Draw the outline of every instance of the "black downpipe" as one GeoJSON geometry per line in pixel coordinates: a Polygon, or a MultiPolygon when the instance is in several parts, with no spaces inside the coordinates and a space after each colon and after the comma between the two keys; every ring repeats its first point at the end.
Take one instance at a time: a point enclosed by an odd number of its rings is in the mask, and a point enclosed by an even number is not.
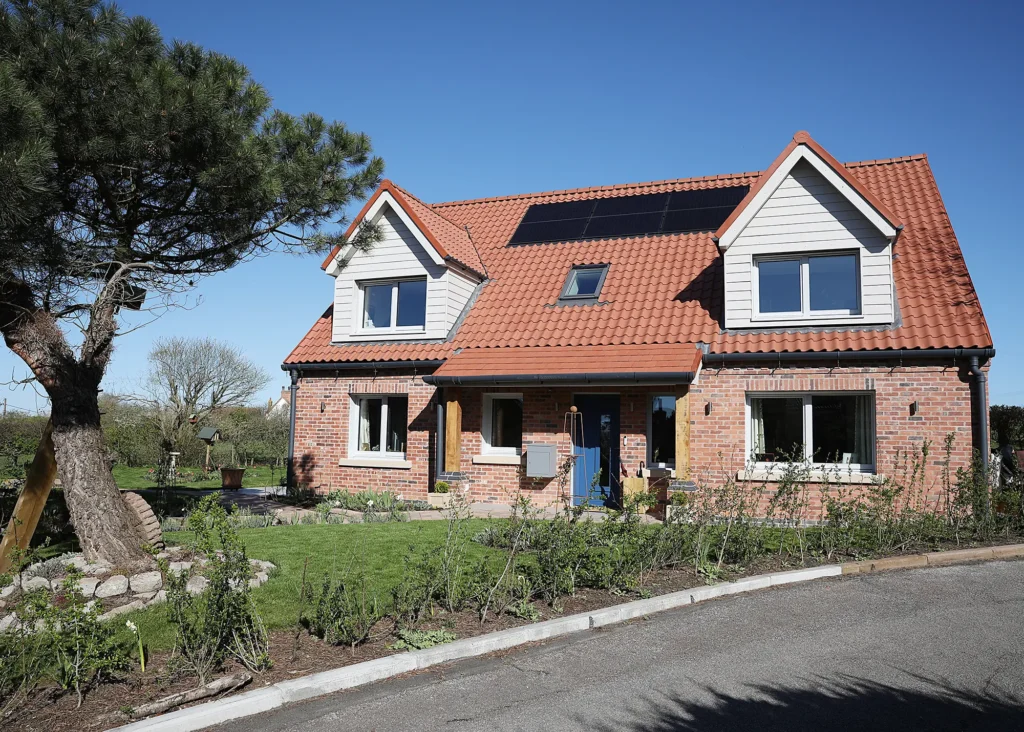
{"type": "Polygon", "coordinates": [[[974,416],[975,445],[980,454],[981,464],[983,475],[987,481],[988,477],[989,463],[988,424],[988,411],[986,387],[987,378],[985,372],[981,369],[978,356],[972,356],[969,361],[970,365],[969,371],[972,377],[973,402],[975,411],[974,416]]]}
{"type": "Polygon", "coordinates": [[[294,460],[295,450],[295,436],[297,405],[296,404],[297,400],[298,382],[300,373],[297,369],[290,372],[291,381],[290,386],[290,425],[287,470],[286,485],[292,490],[296,487],[295,482],[294,460]]]}

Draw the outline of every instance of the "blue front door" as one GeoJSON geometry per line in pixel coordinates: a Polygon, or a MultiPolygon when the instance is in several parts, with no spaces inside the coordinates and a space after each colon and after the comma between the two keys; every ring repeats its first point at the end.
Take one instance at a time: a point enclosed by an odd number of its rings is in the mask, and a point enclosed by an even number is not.
{"type": "Polygon", "coordinates": [[[576,395],[574,402],[581,416],[582,429],[577,435],[574,451],[577,456],[573,476],[573,505],[579,505],[587,498],[590,505],[604,505],[617,506],[621,495],[619,480],[619,419],[620,411],[618,395],[576,395]]]}

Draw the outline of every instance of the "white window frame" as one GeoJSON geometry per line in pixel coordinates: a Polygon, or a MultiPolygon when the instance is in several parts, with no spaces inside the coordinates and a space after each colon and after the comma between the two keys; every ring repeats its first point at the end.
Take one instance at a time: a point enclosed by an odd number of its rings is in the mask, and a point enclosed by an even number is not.
{"type": "Polygon", "coordinates": [[[815,470],[871,475],[876,474],[877,456],[877,429],[876,414],[877,410],[875,392],[869,391],[824,391],[802,392],[778,391],[780,392],[747,392],[745,400],[745,446],[747,467],[759,471],[779,471],[785,468],[786,463],[757,461],[753,459],[754,453],[752,421],[752,399],[761,398],[786,398],[803,400],[803,437],[804,459],[809,461],[813,456],[813,420],[812,397],[817,396],[871,396],[870,427],[873,463],[834,463],[814,462],[810,463],[815,470]]]}
{"type": "MultiPolygon", "coordinates": [[[[654,462],[653,451],[653,406],[655,398],[667,397],[677,402],[676,394],[667,393],[656,393],[649,396],[647,404],[647,421],[646,425],[647,445],[647,468],[652,467],[654,462]]],[[[675,459],[666,461],[659,461],[659,465],[664,464],[664,466],[670,469],[675,469],[675,459]]],[[[674,411],[673,418],[675,419],[677,415],[674,411]]]]}
{"type": "Polygon", "coordinates": [[[401,334],[422,334],[426,332],[427,310],[427,301],[429,294],[429,277],[408,277],[403,278],[384,280],[368,280],[356,282],[358,292],[357,323],[356,332],[361,335],[401,334]],[[400,282],[424,281],[426,285],[424,308],[424,326],[397,326],[398,302],[398,286],[400,282]],[[379,287],[391,287],[391,300],[390,325],[386,327],[370,327],[366,325],[366,292],[368,287],[379,287]]]}
{"type": "Polygon", "coordinates": [[[845,318],[860,318],[863,313],[862,261],[859,250],[837,250],[806,253],[755,255],[752,262],[751,290],[753,319],[764,321],[807,320],[845,318]],[[852,309],[824,310],[810,310],[810,260],[817,257],[846,256],[855,256],[855,279],[857,299],[857,307],[852,309]],[[798,261],[800,265],[800,311],[761,313],[759,292],[760,273],[759,264],[770,261],[798,261]]]}
{"type": "Polygon", "coordinates": [[[350,394],[349,457],[404,460],[407,452],[395,452],[386,450],[388,417],[388,402],[390,398],[404,398],[407,402],[406,449],[408,451],[409,433],[409,401],[408,394],[350,394]],[[382,400],[379,442],[382,448],[378,451],[366,451],[359,449],[360,419],[362,400],[377,399],[382,400]]]}
{"type": "Polygon", "coordinates": [[[522,456],[522,444],[517,448],[492,446],[490,442],[492,435],[492,416],[494,400],[501,399],[518,400],[522,405],[523,399],[522,393],[512,393],[503,392],[499,393],[484,393],[483,398],[483,408],[481,430],[481,454],[495,456],[522,456]]]}

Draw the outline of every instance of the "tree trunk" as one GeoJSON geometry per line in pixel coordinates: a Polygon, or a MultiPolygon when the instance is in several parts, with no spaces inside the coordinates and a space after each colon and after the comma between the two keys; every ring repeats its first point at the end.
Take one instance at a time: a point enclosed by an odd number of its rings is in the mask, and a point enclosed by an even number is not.
{"type": "Polygon", "coordinates": [[[153,560],[142,548],[143,542],[137,519],[124,502],[113,477],[100,421],[97,389],[83,385],[78,388],[68,387],[52,395],[53,439],[58,470],[72,522],[86,558],[90,560],[105,560],[117,566],[132,570],[153,564],[153,560]]]}
{"type": "Polygon", "coordinates": [[[0,276],[0,330],[8,347],[23,359],[51,399],[52,436],[58,471],[73,524],[86,558],[90,560],[105,560],[128,571],[153,564],[153,560],[142,548],[143,536],[139,522],[124,502],[113,479],[101,428],[98,402],[99,386],[112,353],[116,326],[115,318],[117,277],[110,279],[89,310],[89,321],[77,359],[53,314],[40,307],[32,290],[28,285],[13,278],[0,276]]]}

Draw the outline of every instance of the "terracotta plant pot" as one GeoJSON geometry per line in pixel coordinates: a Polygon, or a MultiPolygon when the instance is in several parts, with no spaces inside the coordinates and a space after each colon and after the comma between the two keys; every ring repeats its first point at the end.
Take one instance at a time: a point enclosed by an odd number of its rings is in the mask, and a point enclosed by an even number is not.
{"type": "Polygon", "coordinates": [[[223,489],[237,490],[242,488],[242,482],[245,468],[222,468],[221,471],[223,489]]]}

